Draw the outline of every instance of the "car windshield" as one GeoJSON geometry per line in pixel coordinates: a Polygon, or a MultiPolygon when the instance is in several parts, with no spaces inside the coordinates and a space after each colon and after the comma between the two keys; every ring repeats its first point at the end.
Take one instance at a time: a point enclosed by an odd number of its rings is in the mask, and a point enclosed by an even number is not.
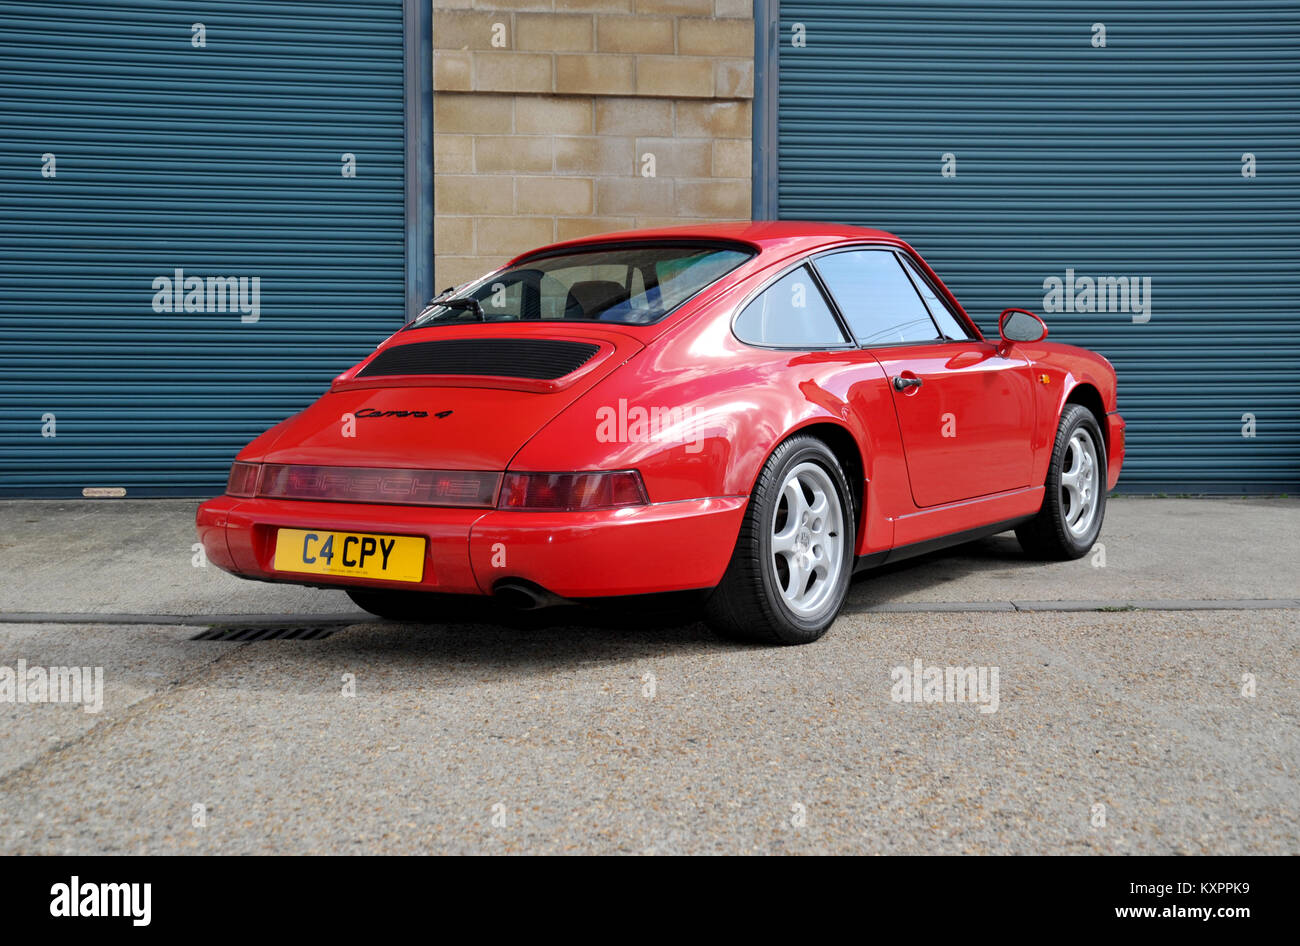
{"type": "Polygon", "coordinates": [[[576,320],[626,324],[649,324],[659,321],[678,306],[752,256],[753,250],[699,242],[692,244],[628,244],[590,248],[536,257],[441,295],[407,327],[415,328],[434,324],[482,321],[576,320]]]}

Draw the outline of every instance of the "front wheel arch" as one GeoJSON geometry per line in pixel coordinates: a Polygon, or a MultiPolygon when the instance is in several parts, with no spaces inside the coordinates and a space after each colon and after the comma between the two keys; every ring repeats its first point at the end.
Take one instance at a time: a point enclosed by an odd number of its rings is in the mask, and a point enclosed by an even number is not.
{"type": "Polygon", "coordinates": [[[1106,453],[1101,425],[1089,409],[1080,404],[1068,403],[1063,408],[1054,440],[1045,483],[1042,506],[1036,516],[1016,527],[1016,536],[1025,552],[1032,557],[1050,560],[1068,560],[1080,558],[1086,554],[1098,537],[1104,517],[1106,502],[1106,453]],[[1091,517],[1081,531],[1074,531],[1070,516],[1076,486],[1064,486],[1070,477],[1086,485],[1092,501],[1091,517]],[[1079,443],[1087,443],[1089,451],[1079,456],[1086,461],[1084,472],[1080,473],[1075,465],[1075,435],[1082,430],[1084,434],[1079,443]]]}
{"type": "Polygon", "coordinates": [[[1069,404],[1077,404],[1089,410],[1093,415],[1100,429],[1108,452],[1110,445],[1108,439],[1109,435],[1104,402],[1099,390],[1092,384],[1086,381],[1080,381],[1070,391],[1057,413],[1057,426],[1059,427],[1061,415],[1069,404]]]}

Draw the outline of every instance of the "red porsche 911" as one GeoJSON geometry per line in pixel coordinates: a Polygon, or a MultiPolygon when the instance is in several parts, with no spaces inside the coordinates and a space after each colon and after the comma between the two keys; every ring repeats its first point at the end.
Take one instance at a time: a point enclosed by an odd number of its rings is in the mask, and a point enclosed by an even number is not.
{"type": "Polygon", "coordinates": [[[1010,529],[1034,558],[1079,559],[1093,546],[1124,455],[1124,423],[1116,409],[1116,375],[1108,360],[1084,349],[1045,341],[1048,329],[1033,313],[1008,308],[1000,317],[1000,339],[987,340],[929,266],[903,241],[886,232],[835,225],[771,222],[626,232],[576,240],[529,252],[482,278],[445,293],[331,385],[317,402],[262,434],[237,455],[225,495],[202,504],[196,521],[208,559],[229,572],[254,579],[343,588],[361,608],[382,616],[438,622],[456,595],[490,596],[522,606],[696,590],[710,625],[727,637],[788,644],[812,642],[833,624],[855,571],[1010,529]]]}

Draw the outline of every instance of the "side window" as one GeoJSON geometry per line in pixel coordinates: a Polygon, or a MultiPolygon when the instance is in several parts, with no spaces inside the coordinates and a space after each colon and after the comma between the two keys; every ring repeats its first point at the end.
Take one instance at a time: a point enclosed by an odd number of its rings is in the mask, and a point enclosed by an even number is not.
{"type": "Polygon", "coordinates": [[[763,346],[814,349],[844,345],[847,341],[812,275],[804,265],[778,280],[748,304],[736,319],[735,334],[744,342],[763,346]]]}
{"type": "Polygon", "coordinates": [[[904,256],[904,265],[911,276],[927,307],[946,339],[966,340],[971,337],[968,331],[931,287],[915,266],[904,256]]]}
{"type": "Polygon", "coordinates": [[[893,252],[888,250],[863,249],[828,254],[817,259],[816,265],[857,339],[864,345],[933,341],[940,337],[925,305],[893,252]]]}

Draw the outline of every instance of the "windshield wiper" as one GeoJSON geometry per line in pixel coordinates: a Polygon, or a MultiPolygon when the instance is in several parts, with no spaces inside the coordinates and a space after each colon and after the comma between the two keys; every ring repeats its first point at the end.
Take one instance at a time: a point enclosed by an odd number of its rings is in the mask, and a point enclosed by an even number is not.
{"type": "MultiPolygon", "coordinates": [[[[468,297],[463,299],[429,299],[429,308],[458,309],[462,312],[473,312],[480,322],[486,322],[487,318],[484,313],[484,307],[478,303],[478,299],[470,299],[468,297]]],[[[437,318],[428,318],[428,316],[422,316],[414,321],[407,325],[408,329],[431,322],[437,321],[437,318]]]]}
{"type": "Polygon", "coordinates": [[[455,310],[466,310],[474,312],[479,322],[486,321],[485,314],[483,309],[478,300],[470,297],[464,297],[445,300],[438,304],[443,307],[455,310]]]}

